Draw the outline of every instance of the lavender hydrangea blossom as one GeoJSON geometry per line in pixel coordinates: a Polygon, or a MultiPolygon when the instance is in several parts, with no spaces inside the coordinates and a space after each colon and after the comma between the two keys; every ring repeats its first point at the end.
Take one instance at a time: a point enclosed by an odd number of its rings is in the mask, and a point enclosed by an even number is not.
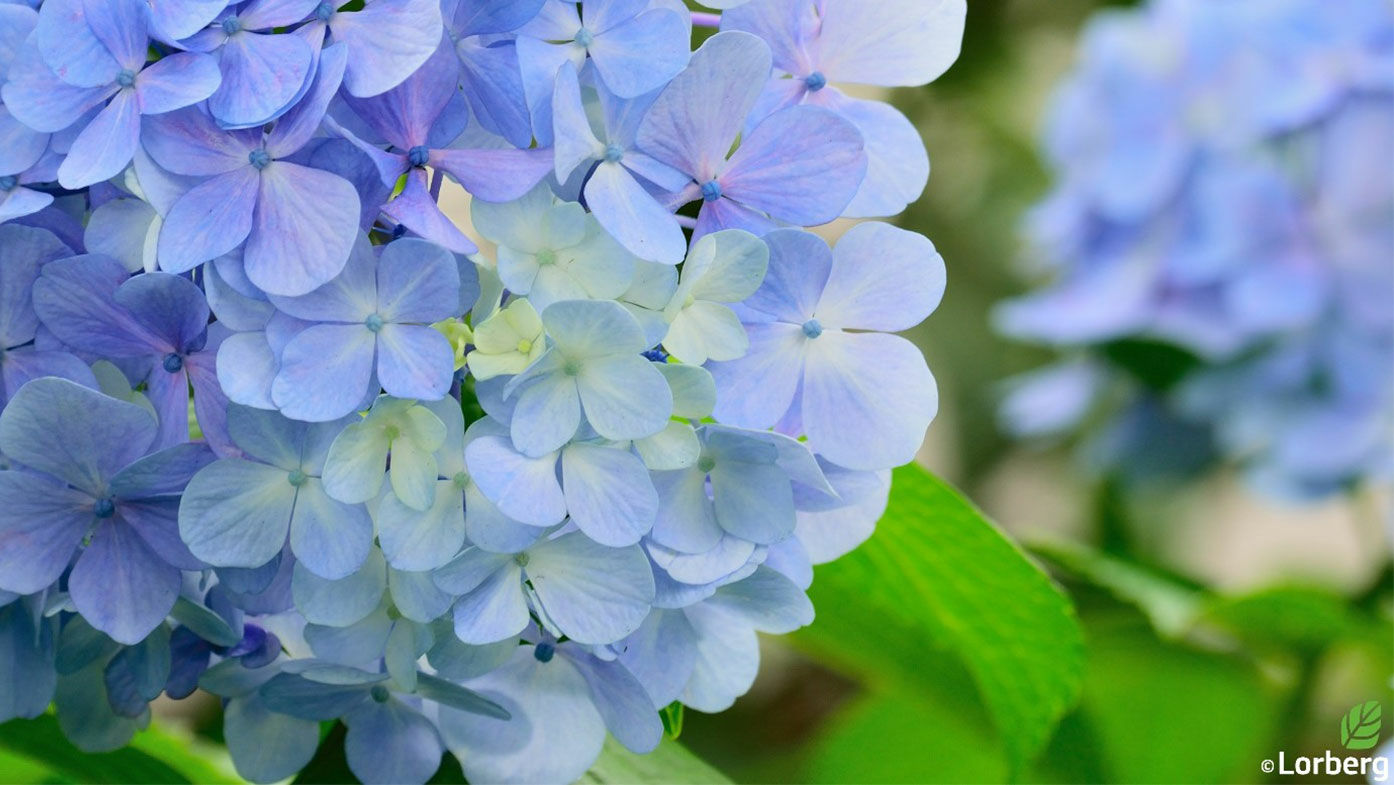
{"type": "Polygon", "coordinates": [[[1394,474],[1394,404],[1388,293],[1394,279],[1394,190],[1388,178],[1370,173],[1367,162],[1389,158],[1394,127],[1394,13],[1380,2],[1352,2],[1338,16],[1301,2],[1200,4],[1157,1],[1136,11],[1101,14],[1085,36],[1079,65],[1057,97],[1046,137],[1046,155],[1061,175],[1055,192],[1032,214],[1027,231],[1057,274],[1053,286],[1001,307],[999,323],[1007,334],[1068,349],[1072,356],[1057,367],[1020,381],[1003,414],[1019,433],[1067,430],[1092,409],[1104,390],[1119,383],[1117,346],[1141,342],[1176,347],[1189,359],[1178,379],[1123,382],[1136,402],[1097,443],[1106,460],[1117,461],[1164,428],[1173,435],[1194,430],[1243,468],[1256,488],[1283,499],[1319,498],[1394,474]]]}
{"type": "Polygon", "coordinates": [[[934,414],[934,382],[917,351],[895,335],[929,315],[943,290],[943,265],[926,239],[878,223],[853,229],[834,250],[805,229],[842,217],[898,210],[918,193],[924,173],[884,177],[885,150],[919,161],[925,150],[880,103],[812,96],[776,108],[763,95],[804,73],[787,59],[797,49],[837,80],[886,86],[927,82],[957,56],[963,4],[937,2],[926,15],[903,3],[854,25],[843,3],[712,2],[746,16],[691,13],[675,0],[47,1],[0,8],[0,567],[0,720],[39,715],[53,702],[65,733],[84,751],[119,748],[149,719],[151,700],[205,690],[224,699],[224,735],[239,774],[258,783],[291,778],[316,754],[321,720],[343,721],[347,764],[364,783],[424,782],[454,753],[473,782],[573,782],[597,759],[607,734],[638,754],[657,747],[669,703],[720,712],[750,687],[759,665],[756,632],[784,633],[812,622],[811,563],[833,560],[868,536],[888,497],[887,469],[910,460],[934,414]],[[909,18],[895,52],[913,39],[929,48],[896,67],[875,62],[864,35],[909,18]],[[473,200],[468,216],[443,207],[442,191],[459,186],[473,200]],[[693,27],[723,28],[693,52],[693,27]],[[810,6],[826,18],[808,29],[810,6]]]}

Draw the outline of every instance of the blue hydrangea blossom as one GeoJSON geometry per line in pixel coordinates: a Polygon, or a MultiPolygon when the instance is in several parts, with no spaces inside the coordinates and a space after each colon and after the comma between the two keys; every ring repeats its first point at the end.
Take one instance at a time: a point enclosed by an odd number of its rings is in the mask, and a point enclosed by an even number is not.
{"type": "Polygon", "coordinates": [[[750,688],[758,668],[757,632],[784,633],[812,622],[812,564],[835,559],[869,536],[887,500],[890,468],[910,460],[933,416],[934,382],[917,351],[896,335],[929,315],[943,290],[943,265],[926,239],[878,223],[855,228],[833,249],[806,229],[840,218],[899,210],[924,186],[916,167],[886,177],[886,155],[921,162],[925,150],[889,106],[812,89],[798,54],[841,83],[923,84],[957,56],[962,3],[894,4],[858,21],[838,2],[721,1],[696,14],[675,0],[183,0],[49,0],[0,6],[0,652],[0,721],[56,709],[61,728],[84,751],[116,750],[150,719],[150,701],[204,690],[224,699],[223,733],[239,775],[263,783],[291,778],[316,755],[320,721],[343,721],[347,764],[363,783],[424,783],[454,753],[473,782],[574,782],[595,761],[608,735],[639,754],[658,746],[668,704],[719,712],[750,688]],[[896,27],[886,63],[866,43],[877,26],[896,27]],[[442,208],[447,183],[471,197],[468,212],[442,208]],[[805,92],[777,107],[766,96],[796,80],[805,92]],[[693,28],[719,30],[693,52],[693,28]]]}
{"type": "Polygon", "coordinates": [[[1046,157],[1060,174],[1056,189],[1028,220],[1028,234],[1057,277],[1050,287],[1001,307],[998,323],[1007,334],[1069,350],[1063,363],[1017,383],[1003,413],[1007,423],[1022,433],[1062,432],[1082,420],[1115,384],[1131,391],[1131,403],[1090,450],[1109,467],[1129,471],[1126,456],[1159,433],[1196,433],[1201,455],[1220,454],[1240,464],[1257,489],[1283,499],[1320,498],[1394,473],[1394,404],[1388,293],[1394,278],[1394,185],[1368,171],[1368,162],[1389,157],[1394,119],[1394,12],[1380,2],[1352,2],[1336,16],[1313,4],[1297,2],[1180,3],[1157,1],[1135,11],[1100,14],[1084,37],[1079,65],[1059,90],[1045,138],[1046,157]],[[1130,341],[1168,344],[1190,357],[1183,377],[1160,390],[1139,384],[1093,349],[1130,341]]]}

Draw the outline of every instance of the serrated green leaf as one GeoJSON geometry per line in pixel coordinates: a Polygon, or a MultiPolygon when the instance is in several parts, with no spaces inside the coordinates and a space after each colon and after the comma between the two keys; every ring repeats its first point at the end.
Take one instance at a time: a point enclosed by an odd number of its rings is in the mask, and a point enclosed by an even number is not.
{"type": "Polygon", "coordinates": [[[611,738],[607,738],[602,754],[591,768],[578,782],[595,785],[608,784],[645,785],[656,783],[667,785],[729,785],[729,779],[671,739],[664,738],[656,750],[646,755],[636,755],[611,738]]]}
{"type": "Polygon", "coordinates": [[[1382,705],[1377,701],[1368,701],[1353,707],[1343,716],[1340,727],[1340,737],[1342,745],[1347,749],[1355,751],[1372,749],[1378,744],[1382,723],[1382,705]]]}
{"type": "Polygon", "coordinates": [[[1158,633],[1169,638],[1179,637],[1193,627],[1203,608],[1208,595],[1204,592],[1180,583],[1139,564],[1115,557],[1089,547],[1062,541],[1031,543],[1031,550],[1066,573],[1103,589],[1117,599],[1133,605],[1145,615],[1158,633]]]}
{"type": "Polygon", "coordinates": [[[935,693],[945,677],[940,669],[926,667],[927,655],[939,650],[951,652],[968,670],[1003,743],[1010,769],[1017,771],[1043,747],[1056,723],[1079,696],[1083,666],[1082,636],[1070,602],[1047,575],[956,490],[913,464],[895,471],[890,504],[872,540],[841,560],[818,568],[811,592],[819,619],[795,639],[871,682],[935,693]]]}

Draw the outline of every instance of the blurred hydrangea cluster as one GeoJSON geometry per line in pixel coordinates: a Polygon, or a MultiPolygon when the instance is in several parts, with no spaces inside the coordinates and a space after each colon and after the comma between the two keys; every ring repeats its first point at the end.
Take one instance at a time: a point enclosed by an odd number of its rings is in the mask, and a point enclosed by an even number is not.
{"type": "Polygon", "coordinates": [[[899,213],[925,186],[929,161],[914,127],[889,104],[849,97],[838,85],[915,86],[934,80],[959,54],[964,0],[726,0],[698,13],[673,0],[47,0],[0,3],[0,455],[0,721],[56,710],[65,733],[85,751],[118,748],[150,720],[149,702],[205,689],[225,701],[225,736],[239,773],[261,783],[290,777],[315,755],[323,720],[344,721],[348,764],[363,782],[426,782],[448,749],[472,782],[569,782],[596,760],[607,732],[635,752],[655,748],[670,704],[719,712],[750,687],[758,666],[757,632],[787,632],[812,621],[812,565],[837,558],[868,537],[887,500],[890,468],[911,461],[936,410],[935,383],[919,351],[897,335],[933,312],[945,286],[944,264],[926,238],[877,222],[858,224],[834,248],[802,227],[899,213]],[[436,204],[447,177],[472,196],[472,226],[498,250],[491,259],[436,204]]]}
{"type": "Polygon", "coordinates": [[[1350,0],[1335,6],[1310,0],[1153,1],[1138,9],[1102,11],[1087,28],[1078,64],[1055,99],[1044,143],[1057,187],[1029,219],[1029,235],[1056,275],[1047,289],[1006,304],[997,316],[1010,336],[1067,348],[1066,361],[1020,381],[1005,404],[1004,419],[1015,432],[1037,434],[1072,429],[1105,399],[1117,406],[1119,377],[1130,376],[1097,453],[1111,465],[1169,449],[1193,465],[1219,454],[1241,464],[1256,487],[1281,499],[1311,499],[1394,476],[1394,179],[1394,7],[1384,0],[1350,0]]]}

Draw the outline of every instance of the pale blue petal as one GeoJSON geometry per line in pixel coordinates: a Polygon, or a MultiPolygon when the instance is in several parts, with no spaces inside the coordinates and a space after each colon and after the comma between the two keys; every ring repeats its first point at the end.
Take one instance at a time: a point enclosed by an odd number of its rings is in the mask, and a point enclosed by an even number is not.
{"type": "Polygon", "coordinates": [[[834,0],[820,5],[822,19],[817,45],[822,55],[818,65],[830,80],[889,87],[922,85],[932,81],[947,70],[958,57],[963,35],[967,6],[966,0],[890,0],[869,5],[845,0],[834,0]]]}
{"type": "Polygon", "coordinates": [[[442,39],[441,4],[435,0],[377,0],[358,11],[350,13],[337,13],[330,18],[329,27],[334,40],[348,45],[349,66],[344,78],[344,87],[354,96],[374,96],[393,88],[409,77],[431,57],[442,39]]]}
{"type": "Polygon", "coordinates": [[[296,500],[296,509],[291,523],[290,544],[299,562],[318,576],[332,580],[345,577],[357,570],[369,555],[373,538],[373,523],[367,511],[360,505],[348,505],[330,498],[324,491],[323,485],[318,479],[310,478],[300,487],[296,500]]]}
{"type": "Polygon", "coordinates": [[[248,166],[209,179],[187,192],[176,201],[164,219],[159,234],[157,252],[160,268],[166,272],[182,273],[236,249],[252,230],[259,180],[256,170],[248,166]]]}
{"type": "Polygon", "coordinates": [[[472,782],[510,783],[573,782],[582,776],[599,755],[605,739],[605,723],[592,703],[585,680],[565,658],[557,657],[543,664],[533,656],[533,646],[515,647],[511,660],[501,668],[466,684],[508,711],[512,719],[505,721],[449,709],[440,710],[440,730],[447,747],[459,758],[466,777],[472,782]]]}
{"type": "Polygon", "coordinates": [[[636,630],[649,611],[654,592],[652,572],[647,558],[639,547],[608,548],[592,541],[583,534],[574,532],[558,538],[536,544],[527,551],[529,558],[525,571],[547,615],[567,637],[586,644],[605,644],[617,641],[636,630]]]}
{"type": "Polygon", "coordinates": [[[374,550],[355,572],[339,580],[324,580],[300,564],[295,565],[292,581],[292,591],[297,609],[313,624],[346,627],[362,620],[377,609],[387,587],[387,568],[381,554],[374,550]]]}
{"type": "Polygon", "coordinates": [[[603,661],[577,648],[565,646],[562,650],[585,679],[590,689],[591,698],[611,734],[622,744],[633,752],[646,754],[656,749],[664,734],[663,724],[656,707],[640,682],[619,661],[603,661]]]}
{"type": "Polygon", "coordinates": [[[195,475],[182,496],[179,517],[180,534],[194,555],[213,566],[256,568],[268,563],[279,554],[285,543],[296,498],[296,489],[288,482],[286,470],[233,458],[214,462],[195,475]]]}
{"type": "Polygon", "coordinates": [[[810,447],[836,464],[855,469],[880,469],[903,465],[913,459],[938,408],[937,386],[918,348],[899,336],[876,333],[851,334],[827,333],[810,343],[803,396],[802,416],[810,447]]]}
{"type": "Polygon", "coordinates": [[[748,577],[720,588],[706,603],[707,607],[718,608],[744,621],[760,631],[777,634],[785,634],[812,623],[814,619],[813,605],[801,589],[786,577],[767,567],[761,567],[748,577]]]}
{"type": "Polygon", "coordinates": [[[74,140],[58,172],[60,184],[69,189],[81,188],[110,179],[120,173],[130,162],[140,139],[140,119],[138,102],[134,91],[127,89],[119,92],[95,117],[74,140]]]}
{"type": "Polygon", "coordinates": [[[0,453],[29,467],[46,472],[94,495],[102,492],[108,479],[144,453],[154,440],[157,424],[151,414],[137,405],[114,399],[70,381],[56,378],[42,378],[28,383],[15,394],[0,417],[0,453]]]}
{"type": "Polygon", "coordinates": [[[466,449],[466,458],[472,480],[500,512],[512,519],[528,525],[544,527],[560,523],[567,514],[566,500],[557,477],[557,455],[550,452],[534,459],[519,453],[503,437],[486,436],[472,440],[466,449]]]}
{"type": "Polygon", "coordinates": [[[689,707],[703,712],[720,712],[730,707],[738,697],[749,690],[758,672],[759,662],[758,638],[750,627],[725,613],[699,604],[683,611],[696,634],[697,659],[692,676],[680,699],[689,707]]]}
{"type": "Polygon", "coordinates": [[[803,226],[821,225],[839,217],[860,188],[866,173],[867,159],[861,134],[854,125],[828,110],[809,105],[780,110],[761,123],[743,140],[720,179],[723,192],[730,198],[746,206],[766,212],[775,219],[803,226]]]}
{"type": "Polygon", "coordinates": [[[818,300],[814,313],[823,327],[898,332],[910,329],[928,317],[939,304],[946,287],[945,263],[927,237],[881,223],[864,223],[855,227],[840,239],[834,253],[834,261],[822,297],[818,300]]]}
{"type": "Polygon", "coordinates": [[[422,512],[409,508],[392,493],[383,497],[378,510],[379,539],[384,553],[393,567],[400,570],[417,571],[431,570],[446,563],[460,551],[465,539],[465,519],[463,495],[452,480],[440,480],[435,483],[434,502],[429,510],[422,512]]]}
{"type": "Polygon", "coordinates": [[[566,509],[572,520],[590,538],[603,545],[621,547],[636,544],[652,528],[660,501],[643,463],[629,451],[586,444],[573,444],[563,449],[562,460],[566,509]]]}
{"type": "Polygon", "coordinates": [[[722,172],[730,146],[735,141],[771,70],[770,48],[754,35],[738,32],[726,32],[710,37],[693,56],[686,70],[678,74],[652,105],[638,132],[639,147],[658,160],[698,179],[709,179],[722,172]]]}
{"type": "MultiPolygon", "coordinates": [[[[447,394],[452,383],[454,351],[445,335],[432,328],[412,325],[388,324],[378,334],[378,376],[384,390],[395,397],[410,399],[438,400],[447,394]]],[[[455,288],[448,291],[453,301],[457,296],[455,288]]]]}
{"type": "MultiPolygon", "coordinates": [[[[686,19],[671,9],[655,8],[603,31],[587,50],[591,59],[607,87],[619,97],[632,98],[645,94],[664,86],[688,64],[690,32],[686,19]]],[[[587,24],[598,24],[588,18],[587,24]]]]}
{"type": "Polygon", "coordinates": [[[718,545],[723,535],[715,516],[715,508],[707,494],[705,473],[694,468],[685,470],[653,472],[652,481],[661,500],[652,536],[655,541],[669,548],[686,553],[705,553],[718,545]]]}
{"type": "Polygon", "coordinates": [[[219,51],[219,64],[222,77],[221,85],[208,101],[209,110],[224,128],[245,128],[267,123],[285,112],[301,94],[307,80],[313,75],[315,52],[303,38],[293,35],[264,35],[243,31],[228,38],[219,51]]]}
{"type": "Polygon", "coordinates": [[[622,164],[603,162],[594,171],[585,188],[586,202],[602,226],[629,251],[642,259],[669,264],[678,264],[686,254],[687,241],[677,221],[633,176],[622,164]]]}
{"type": "Polygon", "coordinates": [[[135,89],[139,99],[141,113],[147,115],[161,114],[195,104],[211,96],[222,81],[215,58],[204,54],[184,52],[171,54],[152,64],[137,75],[135,89]]]}
{"type": "Polygon", "coordinates": [[[16,471],[0,472],[0,587],[21,594],[39,593],[59,579],[93,522],[91,497],[44,477],[16,471]]]}
{"type": "Polygon", "coordinates": [[[443,748],[434,726],[423,715],[395,699],[384,703],[366,702],[344,717],[348,730],[344,745],[348,766],[355,776],[366,785],[394,785],[398,783],[425,783],[440,766],[443,748]]]}
{"type": "Polygon", "coordinates": [[[287,417],[314,422],[335,420],[356,410],[368,391],[373,375],[373,364],[376,339],[363,325],[316,325],[299,334],[285,346],[279,371],[272,385],[272,398],[287,417]]]}
{"type": "Polygon", "coordinates": [[[69,578],[69,592],[78,611],[95,627],[117,641],[129,645],[141,641],[168,615],[176,600],[181,583],[180,571],[162,561],[133,530],[117,519],[111,519],[98,527],[89,546],[78,559],[69,578]]]}
{"type": "Polygon", "coordinates": [[[587,420],[598,433],[610,440],[628,440],[646,437],[662,431],[667,425],[672,412],[672,394],[664,378],[650,361],[636,355],[618,355],[587,362],[575,382],[587,420]]]}
{"type": "Polygon", "coordinates": [[[682,611],[655,609],[645,620],[639,629],[625,640],[618,659],[641,684],[655,706],[666,706],[679,698],[695,666],[697,654],[695,643],[696,636],[682,611]]]}
{"type": "Polygon", "coordinates": [[[270,294],[293,296],[305,294],[333,279],[345,266],[357,236],[360,208],[359,197],[352,184],[335,174],[283,161],[276,161],[260,172],[254,221],[244,254],[247,277],[261,289],[270,294]]]}
{"type": "Polygon", "coordinates": [[[309,763],[316,751],[320,740],[318,722],[271,712],[259,698],[252,696],[230,700],[224,711],[223,729],[228,749],[239,776],[257,783],[273,783],[292,777],[309,763]]]}

